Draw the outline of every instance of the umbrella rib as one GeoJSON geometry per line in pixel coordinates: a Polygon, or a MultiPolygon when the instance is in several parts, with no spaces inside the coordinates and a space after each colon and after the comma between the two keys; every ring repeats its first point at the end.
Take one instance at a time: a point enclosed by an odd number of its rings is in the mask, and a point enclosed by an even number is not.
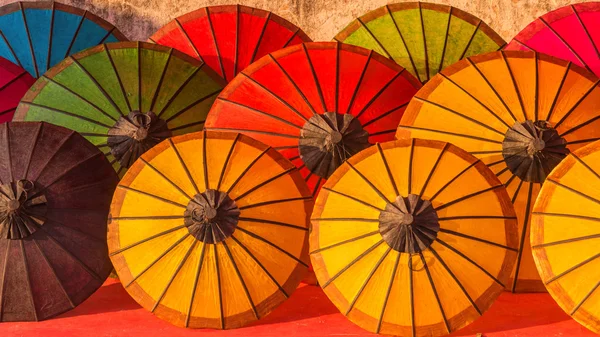
{"type": "Polygon", "coordinates": [[[573,308],[571,312],[570,311],[570,315],[573,316],[575,313],[589,298],[600,286],[600,281],[598,281],[595,286],[591,289],[590,290],[581,301],[577,304],[575,308],[573,308]]]}
{"type": "Polygon", "coordinates": [[[147,266],[139,273],[134,277],[126,284],[124,284],[124,287],[127,288],[132,284],[140,277],[145,273],[151,268],[165,256],[171,252],[172,250],[186,239],[192,235],[188,232],[169,247],[167,250],[162,253],[147,266]]]}
{"type": "Polygon", "coordinates": [[[313,218],[310,220],[315,221],[348,221],[353,222],[351,221],[364,222],[379,222],[379,219],[359,218],[346,218],[343,217],[339,218],[313,218]]]}
{"type": "MultiPolygon", "coordinates": [[[[104,246],[108,245],[107,244],[106,239],[106,237],[105,237],[101,239],[89,233],[87,233],[75,227],[66,224],[55,218],[46,216],[47,223],[51,222],[64,227],[71,231],[72,231],[87,237],[94,241],[95,241],[102,244],[104,246]]],[[[39,217],[37,214],[29,212],[24,213],[32,217],[39,217]]],[[[75,210],[73,209],[52,209],[55,210],[75,210]]]]}
{"type": "MultiPolygon", "coordinates": [[[[179,151],[175,145],[171,137],[168,140],[170,145],[173,149],[176,155],[181,166],[184,170],[190,182],[194,188],[197,194],[200,194],[199,190],[196,183],[192,177],[192,176],[179,151]]],[[[205,138],[203,143],[205,143],[205,138]]],[[[188,206],[183,206],[186,207],[188,206]]]]}
{"type": "Polygon", "coordinates": [[[376,333],[379,334],[383,320],[390,294],[394,284],[394,282],[396,279],[397,267],[398,269],[399,261],[402,253],[398,253],[392,272],[390,276],[390,280],[386,293],[382,307],[376,330],[376,333]]]}
{"type": "Polygon", "coordinates": [[[535,98],[534,107],[534,117],[536,121],[539,120],[539,64],[538,59],[539,61],[538,52],[534,53],[535,68],[535,93],[534,100],[535,98]]]}
{"type": "Polygon", "coordinates": [[[369,50],[369,52],[363,68],[360,75],[358,82],[354,88],[353,93],[349,102],[346,112],[348,114],[352,108],[354,104],[358,92],[363,80],[366,73],[366,71],[372,58],[373,52],[372,50],[369,50]]]}
{"type": "Polygon", "coordinates": [[[358,19],[357,17],[357,22],[359,22],[362,27],[367,31],[369,35],[372,39],[381,49],[386,55],[385,55],[387,58],[392,59],[392,57],[391,55],[383,45],[372,32],[368,27],[361,19],[360,16],[358,19]]]}
{"type": "MultiPolygon", "coordinates": [[[[5,127],[5,137],[7,165],[9,176],[9,183],[13,181],[14,179],[11,151],[10,140],[9,136],[10,134],[9,128],[10,129],[9,123],[4,123],[5,127]]],[[[45,170],[45,165],[44,168],[45,170]]]]}
{"type": "Polygon", "coordinates": [[[308,265],[304,262],[290,253],[266,239],[257,234],[256,234],[238,226],[237,229],[246,234],[256,239],[261,241],[278,250],[294,260],[295,261],[304,266],[308,268],[308,265]]]}
{"type": "Polygon", "coordinates": [[[414,298],[413,273],[412,264],[412,254],[408,254],[408,265],[407,263],[409,278],[409,285],[410,291],[409,295],[410,299],[410,311],[411,325],[412,337],[415,337],[416,333],[415,328],[415,319],[414,298]]]}
{"type": "Polygon", "coordinates": [[[446,28],[444,42],[442,50],[442,53],[439,66],[437,70],[437,73],[441,73],[441,72],[443,68],[444,61],[446,54],[447,45],[452,16],[452,12],[453,8],[452,6],[449,6],[448,18],[446,28]]]}
{"type": "Polygon", "coordinates": [[[179,225],[181,226],[174,227],[168,230],[155,234],[137,242],[128,245],[115,251],[109,253],[110,256],[114,256],[122,253],[125,251],[135,247],[141,244],[160,237],[165,235],[176,231],[188,227],[185,225],[179,225]]]}
{"type": "Polygon", "coordinates": [[[238,60],[239,44],[240,36],[239,32],[240,26],[240,5],[236,3],[236,13],[235,34],[234,54],[233,67],[233,77],[235,77],[238,73],[238,60]]]}
{"type": "Polygon", "coordinates": [[[312,198],[315,198],[316,195],[320,185],[323,180],[323,177],[319,177],[315,185],[314,189],[312,193],[312,198]]]}
{"type": "Polygon", "coordinates": [[[32,157],[34,152],[37,147],[38,142],[39,140],[39,136],[43,127],[44,123],[40,123],[38,128],[37,128],[33,142],[33,147],[32,145],[31,150],[27,158],[26,165],[27,165],[25,171],[24,175],[26,178],[28,177],[31,164],[32,157]]]}
{"type": "Polygon", "coordinates": [[[189,36],[185,30],[182,26],[178,18],[175,18],[173,21],[175,22],[178,28],[182,34],[186,39],[186,40],[190,46],[194,51],[199,60],[203,62],[204,64],[204,61],[196,47],[192,42],[189,36]]]}
{"type": "Polygon", "coordinates": [[[396,20],[392,14],[392,11],[390,10],[388,5],[387,4],[385,5],[386,11],[389,15],[400,38],[406,50],[413,69],[415,75],[421,82],[420,78],[419,73],[415,64],[414,59],[406,43],[399,27],[396,20]]]}
{"type": "Polygon", "coordinates": [[[390,246],[386,251],[376,263],[374,267],[371,270],[367,277],[364,281],[357,293],[354,297],[352,301],[349,305],[348,308],[344,314],[346,317],[351,312],[355,304],[372,278],[372,277],[376,272],[379,268],[391,250],[390,246]]]}
{"type": "Polygon", "coordinates": [[[579,196],[589,200],[595,203],[600,204],[600,200],[590,196],[582,192],[576,190],[570,187],[560,183],[551,179],[547,179],[546,181],[550,182],[567,190],[578,195],[579,196]]]}
{"type": "Polygon", "coordinates": [[[376,193],[383,200],[387,203],[396,206],[388,200],[382,192],[378,189],[359,171],[348,161],[347,162],[348,166],[361,177],[361,179],[367,183],[376,193]]]}
{"type": "Polygon", "coordinates": [[[592,72],[592,71],[589,67],[586,62],[584,62],[580,55],[572,48],[570,44],[569,45],[560,34],[549,24],[546,21],[543,17],[538,17],[539,21],[543,23],[561,42],[577,59],[588,71],[592,72]]]}
{"type": "Polygon", "coordinates": [[[264,181],[255,186],[238,196],[233,199],[234,201],[238,201],[242,199],[256,190],[268,184],[277,179],[286,175],[297,168],[295,166],[292,167],[280,173],[275,176],[264,181]]]}
{"type": "Polygon", "coordinates": [[[354,242],[380,233],[379,229],[371,232],[355,237],[332,244],[328,246],[322,247],[310,252],[310,254],[315,254],[320,253],[326,250],[344,245],[348,243],[354,242]]]}
{"type": "Polygon", "coordinates": [[[162,88],[163,83],[166,72],[167,69],[171,60],[173,51],[175,49],[170,49],[168,54],[167,59],[163,67],[159,81],[155,89],[151,102],[149,109],[149,111],[154,111],[154,107],[159,93],[161,88],[162,88]]]}
{"type": "Polygon", "coordinates": [[[473,216],[459,216],[443,217],[439,217],[438,220],[439,221],[462,220],[465,219],[517,219],[517,217],[515,216],[484,216],[477,215],[473,216]]]}
{"type": "Polygon", "coordinates": [[[547,116],[545,120],[550,121],[551,116],[554,111],[559,96],[562,90],[563,86],[568,74],[569,74],[571,68],[572,62],[568,62],[567,66],[565,67],[565,71],[563,75],[560,83],[555,96],[554,97],[553,101],[549,110],[547,116]]]}
{"type": "MultiPolygon", "coordinates": [[[[30,181],[31,180],[34,181],[38,179],[48,166],[48,165],[56,156],[67,142],[71,139],[72,136],[76,134],[76,132],[75,131],[71,131],[68,136],[63,139],[55,148],[56,148],[55,152],[50,156],[48,158],[46,162],[42,165],[41,164],[42,169],[38,174],[36,177],[31,177],[30,181]]],[[[10,161],[10,156],[6,157],[9,158],[9,163],[10,161]]],[[[7,129],[8,127],[8,122],[6,125],[7,129]]],[[[11,170],[9,172],[12,174],[11,170]]],[[[11,174],[11,178],[12,180],[12,176],[11,174]]],[[[7,148],[8,150],[8,145],[7,148]]],[[[28,171],[27,174],[29,173],[28,171]]]]}
{"type": "Polygon", "coordinates": [[[256,307],[252,299],[245,281],[241,274],[241,273],[229,248],[225,241],[223,241],[223,247],[224,247],[229,258],[233,266],[237,276],[244,290],[244,292],[248,301],[251,306],[253,312],[256,319],[260,318],[256,307]]]}
{"type": "Polygon", "coordinates": [[[449,145],[447,142],[441,150],[439,156],[438,156],[423,185],[419,194],[419,198],[423,198],[422,197],[430,181],[440,162],[443,155],[447,149],[449,145]]]}
{"type": "MultiPolygon", "coordinates": [[[[429,58],[427,45],[425,29],[424,25],[422,9],[421,4],[421,2],[417,2],[419,11],[421,30],[422,37],[423,43],[423,47],[425,59],[424,61],[425,65],[426,77],[426,82],[430,80],[429,67],[429,58]]],[[[413,327],[413,337],[414,337],[414,325],[413,327]]]]}
{"type": "Polygon", "coordinates": [[[73,46],[76,39],[77,39],[78,35],[86,16],[88,12],[89,11],[85,10],[78,24],[73,36],[72,37],[68,47],[63,58],[63,59],[68,57],[71,53],[72,46],[73,46]]]}
{"type": "Polygon", "coordinates": [[[459,137],[472,139],[486,142],[498,144],[502,144],[502,142],[486,138],[468,135],[460,133],[456,133],[447,131],[431,129],[413,126],[405,125],[401,125],[397,128],[402,128],[418,130],[448,135],[459,137]]]}
{"type": "Polygon", "coordinates": [[[27,105],[47,110],[65,115],[82,120],[83,121],[103,127],[109,129],[111,128],[111,126],[95,120],[90,118],[79,115],[63,110],[58,109],[43,105],[31,102],[22,101],[21,104],[27,105]]]}
{"type": "Polygon", "coordinates": [[[17,75],[7,82],[1,86],[0,87],[0,91],[2,91],[6,89],[16,82],[18,80],[22,78],[23,76],[27,74],[27,71],[24,70],[24,71],[17,75]]]}
{"type": "Polygon", "coordinates": [[[334,111],[337,113],[339,110],[339,97],[340,89],[339,91],[340,71],[340,42],[336,40],[336,67],[335,80],[336,78],[335,87],[335,98],[334,111]]]}
{"type": "Polygon", "coordinates": [[[36,240],[32,240],[43,258],[46,264],[50,269],[58,283],[65,296],[65,297],[68,301],[71,307],[71,308],[75,308],[75,305],[73,301],[68,293],[64,287],[63,283],[60,281],[57,275],[56,270],[51,264],[48,258],[39,245],[39,244],[36,240]]]}
{"type": "Polygon", "coordinates": [[[241,221],[252,222],[257,223],[268,224],[292,228],[304,231],[308,231],[308,228],[281,222],[269,220],[253,218],[245,217],[241,217],[237,220],[241,221]]]}
{"type": "Polygon", "coordinates": [[[281,199],[269,201],[242,206],[238,208],[241,212],[241,210],[270,205],[287,202],[305,200],[312,200],[312,196],[309,196],[305,197],[297,197],[293,198],[281,199]]]}
{"type": "Polygon", "coordinates": [[[475,36],[479,30],[482,22],[480,19],[472,34],[460,57],[459,56],[459,60],[465,58],[465,56],[470,47],[475,36]]]}
{"type": "Polygon", "coordinates": [[[242,133],[252,133],[261,134],[279,137],[286,138],[298,139],[298,135],[293,135],[281,133],[272,132],[259,130],[241,129],[231,128],[220,128],[209,127],[205,128],[208,130],[225,131],[237,132],[242,133]]]}
{"type": "MultiPolygon", "coordinates": [[[[197,269],[194,282],[193,285],[191,295],[190,302],[186,316],[185,327],[189,327],[189,323],[195,296],[199,278],[203,265],[205,254],[206,248],[206,244],[205,242],[202,246],[202,250],[200,255],[197,269]]],[[[205,230],[209,227],[207,226],[206,225],[205,230]]]]}
{"type": "MultiPolygon", "coordinates": [[[[16,55],[11,45],[7,39],[2,31],[0,31],[0,36],[4,42],[6,46],[8,46],[9,49],[14,59],[19,67],[24,68],[21,63],[19,59],[16,55]]],[[[0,317],[1,319],[1,315],[0,317]]]]}
{"type": "Polygon", "coordinates": [[[597,88],[597,87],[600,82],[600,80],[596,80],[592,85],[584,94],[570,109],[555,125],[554,128],[557,129],[572,113],[589,95],[593,90],[597,88]]]}
{"type": "Polygon", "coordinates": [[[410,102],[405,102],[400,105],[389,110],[381,114],[377,117],[373,119],[370,120],[362,125],[363,127],[364,128],[365,128],[369,125],[374,123],[400,109],[406,107],[409,103],[410,102]]]}
{"type": "Polygon", "coordinates": [[[305,54],[309,67],[311,71],[314,82],[323,108],[323,112],[327,112],[328,111],[325,103],[324,98],[320,84],[316,75],[316,72],[309,54],[305,44],[302,44],[302,48],[305,54]]]}
{"type": "MultiPolygon", "coordinates": [[[[394,191],[396,193],[396,197],[400,195],[398,188],[394,178],[393,177],[392,173],[386,158],[382,149],[380,143],[376,143],[376,145],[378,152],[379,153],[383,163],[386,170],[387,175],[393,187],[394,191]]],[[[379,210],[384,211],[378,208],[376,208],[379,210]]]]}
{"type": "Polygon", "coordinates": [[[571,8],[577,19],[581,25],[589,41],[594,48],[595,52],[596,52],[597,58],[600,58],[600,53],[589,32],[587,28],[581,19],[574,5],[570,5],[571,8]]]}
{"type": "Polygon", "coordinates": [[[317,115],[317,112],[304,94],[300,89],[295,81],[293,81],[291,77],[287,72],[274,57],[270,54],[268,54],[269,57],[282,72],[286,78],[293,86],[297,92],[302,98],[305,102],[307,106],[311,109],[313,115],[317,115]]]}
{"type": "MultiPolygon", "coordinates": [[[[504,51],[501,51],[500,53],[503,60],[507,69],[513,85],[516,94],[519,101],[520,107],[523,114],[524,120],[527,120],[526,112],[524,106],[522,96],[517,85],[512,69],[510,66],[508,61],[505,56],[504,51]]],[[[512,111],[505,105],[511,115],[515,120],[515,121],[519,120],[512,114],[512,111]]],[[[502,102],[504,103],[504,99],[503,101],[501,97],[502,102]]],[[[500,97],[499,94],[498,97],[500,97]]]]}
{"type": "Polygon", "coordinates": [[[217,185],[217,190],[220,190],[221,186],[227,166],[228,166],[233,152],[238,141],[240,137],[240,136],[239,132],[235,137],[233,141],[224,163],[222,167],[221,171],[217,185]]]}
{"type": "Polygon", "coordinates": [[[206,17],[209,25],[209,29],[212,39],[214,46],[215,46],[216,56],[219,62],[219,67],[224,79],[227,79],[227,76],[225,72],[223,62],[221,58],[219,47],[216,38],[214,28],[212,22],[211,16],[209,12],[209,7],[205,7],[206,17]]]}
{"type": "Polygon", "coordinates": [[[251,253],[249,249],[239,241],[236,237],[232,235],[231,238],[250,256],[259,266],[270,279],[278,288],[283,294],[287,299],[290,296],[277,281],[273,276],[264,266],[258,259],[255,255],[251,253]]]}
{"type": "MultiPolygon", "coordinates": [[[[173,102],[201,69],[204,64],[204,62],[202,65],[198,67],[187,77],[185,81],[181,83],[177,89],[171,96],[167,102],[161,109],[157,114],[157,117],[161,117],[164,112],[168,109],[173,102]]],[[[185,111],[185,109],[191,108],[193,105],[189,106],[187,106],[183,111],[185,111]]],[[[199,102],[195,103],[198,104],[199,102]]],[[[209,97],[213,95],[208,96],[209,97]]],[[[177,113],[181,113],[181,111],[180,112],[177,113]]]]}
{"type": "Polygon", "coordinates": [[[452,332],[451,331],[450,326],[443,308],[439,295],[434,283],[433,278],[430,271],[427,263],[422,252],[419,252],[420,257],[427,275],[432,290],[435,296],[437,304],[441,314],[444,321],[444,323],[448,333],[452,332]]]}
{"type": "Polygon", "coordinates": [[[150,311],[154,313],[156,309],[160,304],[160,303],[166,294],[168,290],[172,284],[174,280],[181,270],[184,265],[191,254],[196,245],[199,241],[198,240],[194,240],[192,244],[179,264],[173,275],[172,275],[164,289],[161,293],[158,299],[150,311]]]}
{"type": "MultiPolygon", "coordinates": [[[[199,121],[191,123],[183,125],[182,125],[178,127],[170,129],[170,131],[174,132],[180,130],[184,129],[198,125],[203,124],[206,122],[204,121],[199,121]]],[[[192,131],[187,131],[190,132],[192,131]]],[[[184,132],[183,134],[185,134],[184,132]]]]}
{"type": "Polygon", "coordinates": [[[355,116],[356,119],[359,119],[362,114],[381,96],[381,94],[387,90],[392,83],[396,81],[403,73],[405,70],[405,68],[403,68],[395,75],[381,88],[355,116]]]}
{"type": "Polygon", "coordinates": [[[477,160],[476,160],[464,169],[457,175],[449,181],[436,192],[429,200],[431,202],[451,184],[461,176],[467,171],[474,166],[479,162],[481,161],[477,160]]]}
{"type": "Polygon", "coordinates": [[[150,197],[157,200],[177,206],[183,208],[187,208],[187,206],[171,200],[146,192],[132,188],[128,186],[123,185],[119,185],[116,187],[120,188],[143,195],[150,197]]]}
{"type": "Polygon", "coordinates": [[[382,239],[370,247],[365,251],[359,255],[353,260],[334,275],[327,281],[322,285],[323,290],[324,289],[332,283],[340,276],[355,264],[363,258],[369,254],[381,245],[384,241],[383,239],[382,239]]]}
{"type": "Polygon", "coordinates": [[[160,176],[166,181],[168,182],[183,195],[187,198],[191,200],[194,199],[191,197],[177,185],[151,164],[142,157],[138,158],[140,160],[160,176]]]}
{"type": "Polygon", "coordinates": [[[168,215],[170,216],[150,216],[120,217],[112,217],[112,220],[162,220],[164,219],[169,220],[178,219],[182,219],[186,218],[185,216],[181,215],[172,215],[174,216],[168,215]]]}
{"type": "Polygon", "coordinates": [[[15,111],[17,107],[13,107],[6,110],[2,111],[0,111],[0,116],[11,112],[15,111]]]}
{"type": "Polygon", "coordinates": [[[516,265],[515,273],[511,290],[513,292],[515,292],[516,287],[518,279],[523,249],[527,232],[527,226],[530,212],[530,208],[532,200],[533,188],[533,183],[530,182],[529,185],[528,195],[527,199],[524,219],[522,232],[520,240],[517,258],[516,265]]]}
{"type": "Polygon", "coordinates": [[[411,137],[411,143],[409,156],[408,167],[408,177],[407,186],[408,194],[412,194],[412,180],[413,172],[414,147],[415,139],[411,137]]]}
{"type": "MultiPolygon", "coordinates": [[[[578,237],[562,240],[544,243],[532,246],[532,249],[537,249],[552,246],[575,242],[592,239],[600,238],[600,234],[594,234],[578,237]]],[[[543,213],[533,212],[532,214],[538,215],[551,216],[567,217],[571,217],[570,215],[564,214],[543,213]]],[[[587,220],[600,221],[600,218],[592,218],[590,219],[585,219],[587,220]]],[[[578,215],[576,218],[580,218],[578,215]]]]}
{"type": "MultiPolygon", "coordinates": [[[[123,99],[125,102],[129,111],[132,110],[123,84],[112,57],[106,44],[104,44],[103,47],[112,69],[117,80],[123,96],[123,99]]],[[[117,107],[116,103],[110,98],[109,98],[108,94],[101,89],[105,97],[107,97],[114,107],[120,112],[123,117],[125,117],[121,109],[117,107]]],[[[93,79],[97,86],[100,87],[98,83],[93,79]]]]}
{"type": "Polygon", "coordinates": [[[239,182],[255,164],[260,159],[271,149],[270,147],[266,147],[246,168],[244,170],[227,190],[226,192],[228,195],[239,182]]]}
{"type": "MultiPolygon", "coordinates": [[[[519,251],[515,248],[514,248],[494,242],[476,237],[468,235],[458,232],[450,230],[444,228],[440,228],[439,232],[445,233],[451,235],[460,237],[476,241],[508,250],[516,252],[519,251]]],[[[511,219],[516,219],[516,217],[512,217],[511,219]]],[[[438,219],[439,221],[443,221],[443,219],[438,219]]]]}
{"type": "Polygon", "coordinates": [[[474,308],[481,317],[482,313],[482,312],[478,307],[464,287],[463,285],[441,257],[433,248],[434,247],[430,246],[429,249],[436,258],[442,265],[446,271],[447,271],[468,300],[473,308],[474,308]]]}
{"type": "Polygon", "coordinates": [[[264,24],[262,28],[257,42],[254,48],[251,59],[250,60],[250,64],[254,62],[259,48],[262,42],[266,29],[271,17],[271,12],[268,12],[267,17],[264,24]]]}
{"type": "Polygon", "coordinates": [[[137,75],[138,92],[137,96],[138,102],[138,108],[137,110],[141,112],[142,110],[142,60],[139,41],[136,42],[137,64],[137,75]]]}
{"type": "Polygon", "coordinates": [[[29,268],[27,259],[24,246],[24,242],[20,239],[19,242],[23,259],[24,266],[26,277],[26,281],[27,285],[26,286],[30,301],[30,304],[34,313],[35,321],[38,321],[38,316],[37,309],[36,309],[33,297],[33,293],[31,288],[31,284],[29,268]]]}
{"type": "Polygon", "coordinates": [[[434,209],[437,211],[451,206],[455,204],[463,201],[473,197],[477,196],[504,186],[503,184],[499,184],[501,185],[496,185],[470,194],[451,201],[443,204],[436,208],[434,209]]]}
{"type": "Polygon", "coordinates": [[[597,141],[595,140],[600,140],[600,137],[595,138],[587,139],[586,139],[574,141],[568,142],[567,141],[566,145],[570,145],[583,143],[597,141]]]}
{"type": "Polygon", "coordinates": [[[566,136],[566,135],[576,131],[583,127],[584,127],[600,119],[600,116],[595,116],[597,117],[592,118],[585,122],[579,124],[567,130],[561,134],[560,133],[559,137],[563,137],[566,136]]]}
{"type": "Polygon", "coordinates": [[[296,28],[296,29],[291,36],[286,42],[283,47],[279,48],[282,49],[288,46],[291,41],[297,36],[300,31],[300,28],[296,28]]]}
{"type": "MultiPolygon", "coordinates": [[[[29,50],[31,55],[32,61],[36,75],[35,76],[36,78],[40,76],[34,51],[30,33],[25,13],[21,2],[19,2],[19,8],[22,15],[23,23],[24,21],[24,26],[26,33],[29,46],[29,50]]],[[[85,15],[81,18],[83,22],[83,19],[85,15]]],[[[37,319],[37,313],[36,315],[36,321],[37,319]]]]}
{"type": "Polygon", "coordinates": [[[4,299],[6,284],[6,280],[7,278],[5,277],[7,269],[8,264],[8,260],[10,248],[10,243],[13,242],[17,242],[12,240],[8,240],[6,243],[6,251],[4,257],[4,263],[2,269],[2,274],[0,274],[4,276],[0,279],[1,284],[0,285],[0,320],[2,320],[4,311],[4,299]]]}
{"type": "Polygon", "coordinates": [[[575,270],[579,268],[600,257],[600,253],[598,253],[575,265],[561,273],[557,275],[556,275],[545,282],[545,285],[548,285],[553,282],[575,270]]]}
{"type": "MultiPolygon", "coordinates": [[[[246,109],[257,114],[262,115],[275,120],[281,123],[291,126],[300,130],[302,130],[302,126],[300,126],[292,122],[287,119],[276,116],[260,110],[254,108],[241,103],[235,102],[218,96],[217,100],[226,103],[239,107],[246,109]]],[[[309,121],[297,111],[293,110],[295,113],[306,121],[309,121]]],[[[290,109],[294,109],[290,106],[288,106],[290,109]]],[[[242,71],[240,74],[244,74],[242,71]]],[[[287,106],[287,103],[283,103],[286,105],[287,106]]]]}
{"type": "Polygon", "coordinates": [[[117,27],[111,26],[113,27],[108,30],[106,30],[106,33],[99,42],[94,45],[97,45],[105,43],[106,39],[111,35],[116,28],[117,27]]]}
{"type": "Polygon", "coordinates": [[[349,195],[332,189],[324,186],[323,189],[329,192],[333,192],[333,193],[344,197],[360,203],[368,207],[372,208],[381,212],[382,211],[384,211],[384,209],[378,207],[363,201],[357,198],[353,197],[349,195]]]}
{"type": "MultiPolygon", "coordinates": [[[[222,295],[221,278],[220,274],[219,261],[218,255],[217,246],[215,243],[213,246],[213,252],[215,256],[215,265],[217,281],[218,293],[219,302],[220,314],[220,319],[221,329],[225,329],[224,318],[223,302],[222,295]]],[[[217,241],[215,239],[214,231],[211,227],[213,237],[213,241],[217,241]]]]}

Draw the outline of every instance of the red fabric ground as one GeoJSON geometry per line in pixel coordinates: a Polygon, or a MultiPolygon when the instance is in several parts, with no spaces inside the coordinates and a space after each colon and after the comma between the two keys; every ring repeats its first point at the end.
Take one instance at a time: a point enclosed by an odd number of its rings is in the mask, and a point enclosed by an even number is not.
{"type": "MultiPolygon", "coordinates": [[[[157,318],[142,308],[130,298],[119,282],[111,279],[89,299],[72,311],[48,321],[37,323],[0,323],[0,337],[24,337],[111,336],[176,337],[182,336],[261,337],[358,336],[376,336],[354,325],[339,313],[318,287],[301,285],[291,298],[270,315],[252,326],[240,329],[224,331],[200,330],[189,330],[175,327],[157,318]]],[[[504,293],[483,317],[470,326],[451,336],[474,336],[480,332],[486,337],[539,337],[562,336],[567,337],[596,336],[566,315],[555,303],[548,294],[515,294],[504,293]]]]}

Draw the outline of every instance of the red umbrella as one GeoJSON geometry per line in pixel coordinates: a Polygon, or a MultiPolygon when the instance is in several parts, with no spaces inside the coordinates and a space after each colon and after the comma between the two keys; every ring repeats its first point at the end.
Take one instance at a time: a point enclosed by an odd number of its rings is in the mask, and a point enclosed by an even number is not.
{"type": "Polygon", "coordinates": [[[565,6],[550,12],[538,18],[527,26],[506,46],[506,50],[533,50],[567,60],[584,67],[600,76],[600,2],[590,2],[565,6]]]}
{"type": "Polygon", "coordinates": [[[420,81],[396,63],[376,53],[363,48],[335,42],[318,42],[292,46],[264,57],[240,73],[222,92],[213,105],[205,124],[206,129],[227,130],[245,133],[278,150],[298,166],[314,195],[329,176],[348,158],[376,142],[393,140],[396,128],[409,101],[421,86],[420,81]]]}
{"type": "Polygon", "coordinates": [[[286,20],[270,12],[250,7],[237,5],[205,7],[189,13],[175,19],[163,27],[150,37],[150,41],[180,50],[203,61],[228,81],[254,61],[271,52],[293,45],[312,40],[302,30],[286,20]]]}
{"type": "Polygon", "coordinates": [[[27,71],[20,67],[5,59],[0,57],[0,123],[11,121],[15,110],[20,100],[35,81],[35,80],[27,71]]]}

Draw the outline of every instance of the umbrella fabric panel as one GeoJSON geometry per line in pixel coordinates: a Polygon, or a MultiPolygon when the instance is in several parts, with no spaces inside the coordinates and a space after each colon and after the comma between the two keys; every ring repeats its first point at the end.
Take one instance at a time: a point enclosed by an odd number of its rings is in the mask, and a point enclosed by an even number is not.
{"type": "Polygon", "coordinates": [[[595,142],[569,155],[551,174],[542,188],[533,210],[531,243],[534,248],[533,255],[541,276],[549,292],[565,312],[592,331],[596,332],[600,331],[600,325],[598,305],[598,282],[600,278],[598,256],[598,232],[597,228],[598,214],[598,196],[597,189],[600,184],[598,176],[598,161],[600,157],[598,143],[595,142]]]}
{"type": "Polygon", "coordinates": [[[269,53],[293,45],[311,41],[309,37],[300,29],[281,17],[269,12],[241,5],[227,5],[206,7],[186,14],[176,19],[162,28],[151,37],[150,41],[178,49],[197,59],[202,60],[226,80],[230,81],[242,70],[255,61],[269,53]]]}
{"type": "Polygon", "coordinates": [[[409,71],[423,82],[427,81],[442,69],[454,63],[462,58],[497,50],[503,47],[505,43],[491,28],[475,17],[456,8],[438,4],[410,2],[386,5],[364,15],[349,25],[334,38],[338,41],[371,49],[394,60],[409,71]]]}
{"type": "Polygon", "coordinates": [[[8,122],[12,120],[14,112],[17,107],[20,100],[34,83],[35,81],[24,69],[5,59],[0,58],[0,103],[0,123],[8,122]]]}
{"type": "Polygon", "coordinates": [[[22,2],[2,6],[0,20],[0,30],[3,34],[3,38],[0,44],[0,56],[20,65],[36,78],[41,76],[45,71],[58,63],[69,55],[102,43],[122,41],[126,39],[113,25],[86,11],[59,3],[49,2],[22,2]]]}
{"type": "Polygon", "coordinates": [[[186,135],[163,142],[144,155],[132,168],[118,187],[113,205],[111,226],[116,229],[109,238],[111,255],[124,286],[139,303],[160,317],[179,326],[223,329],[242,326],[267,314],[290,295],[301,280],[308,263],[307,232],[308,213],[312,206],[312,199],[295,168],[273,150],[247,137],[233,133],[218,133],[208,132],[186,135]],[[184,222],[186,207],[195,196],[210,190],[221,191],[234,201],[239,215],[233,235],[216,243],[208,243],[193,235],[184,222]]]}

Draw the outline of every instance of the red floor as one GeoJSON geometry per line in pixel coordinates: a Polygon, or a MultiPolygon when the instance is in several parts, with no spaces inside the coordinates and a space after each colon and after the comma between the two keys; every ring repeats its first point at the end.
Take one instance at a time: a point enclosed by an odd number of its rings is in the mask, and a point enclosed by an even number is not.
{"type": "MultiPolygon", "coordinates": [[[[328,300],[319,287],[309,286],[301,286],[291,298],[270,315],[251,327],[228,331],[190,330],[175,327],[162,321],[143,309],[129,297],[118,281],[111,279],[92,297],[72,311],[49,321],[37,323],[0,323],[0,337],[18,337],[113,336],[172,337],[189,336],[243,337],[248,336],[272,337],[325,336],[376,336],[364,331],[344,318],[328,300]]],[[[565,337],[596,336],[568,317],[547,294],[526,294],[516,295],[504,293],[496,302],[478,321],[463,330],[457,332],[451,336],[476,336],[479,332],[485,337],[505,336],[532,337],[560,336],[565,337]]]]}

